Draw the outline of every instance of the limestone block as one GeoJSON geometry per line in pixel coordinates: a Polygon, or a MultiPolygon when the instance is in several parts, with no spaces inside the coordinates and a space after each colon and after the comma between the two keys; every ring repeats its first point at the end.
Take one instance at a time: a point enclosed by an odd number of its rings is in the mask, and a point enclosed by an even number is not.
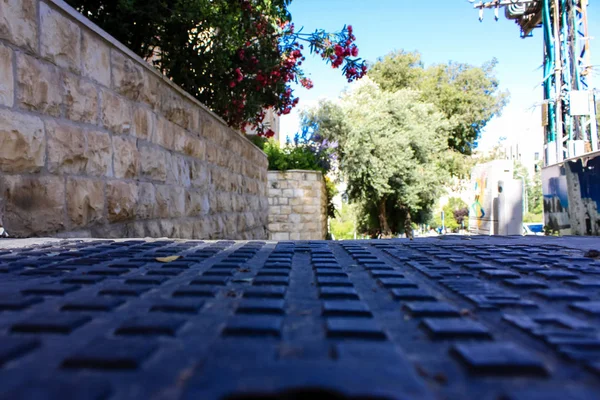
{"type": "Polygon", "coordinates": [[[107,182],[106,189],[108,216],[108,220],[112,222],[124,221],[135,218],[136,212],[136,207],[138,200],[138,188],[136,184],[116,180],[107,182]]]}
{"type": "Polygon", "coordinates": [[[190,221],[186,220],[184,221],[180,221],[178,224],[180,228],[178,233],[178,237],[182,239],[192,239],[194,234],[194,225],[193,221],[190,221]]]}
{"type": "Polygon", "coordinates": [[[166,149],[172,150],[173,146],[174,140],[172,132],[178,128],[175,125],[163,117],[158,115],[156,129],[153,141],[160,146],[166,149]]]}
{"type": "Polygon", "coordinates": [[[145,236],[150,237],[156,238],[161,237],[161,229],[159,221],[153,220],[155,221],[147,221],[145,224],[145,236]]]}
{"type": "Polygon", "coordinates": [[[281,214],[288,215],[292,213],[292,207],[288,206],[279,206],[280,211],[278,212],[281,214]]]}
{"type": "Polygon", "coordinates": [[[98,117],[98,96],[96,88],[93,84],[86,82],[71,74],[64,74],[63,80],[64,84],[64,101],[67,118],[73,121],[96,124],[98,117]]]}
{"type": "Polygon", "coordinates": [[[297,205],[299,206],[291,206],[291,211],[294,213],[299,213],[301,214],[306,212],[305,210],[305,206],[297,205]]]}
{"type": "Polygon", "coordinates": [[[142,66],[128,56],[117,50],[113,49],[111,52],[112,78],[112,86],[115,91],[134,101],[139,101],[142,97],[144,90],[144,85],[145,81],[144,74],[146,72],[142,66]]]}
{"type": "Polygon", "coordinates": [[[87,179],[68,178],[66,187],[67,213],[71,228],[82,227],[102,220],[105,202],[104,195],[104,185],[102,181],[87,179]]]}
{"type": "MultiPolygon", "coordinates": [[[[13,61],[13,53],[11,49],[1,44],[0,45],[0,105],[12,107],[14,103],[14,86],[13,61]]],[[[0,21],[0,37],[2,31],[0,21]]],[[[3,8],[0,4],[0,10],[3,8]]]]}
{"type": "Polygon", "coordinates": [[[192,113],[189,111],[192,105],[171,87],[167,85],[162,85],[161,90],[161,95],[160,106],[162,114],[170,121],[186,129],[190,128],[192,121],[192,113]]]}
{"type": "Polygon", "coordinates": [[[40,32],[44,33],[40,36],[40,47],[42,56],[47,58],[60,67],[67,68],[74,72],[79,72],[81,67],[81,58],[80,29],[78,25],[51,8],[42,1],[40,4],[40,32]]]}
{"type": "Polygon", "coordinates": [[[271,240],[280,241],[286,240],[290,240],[290,233],[282,232],[278,232],[274,233],[271,233],[271,240]]]}
{"type": "Polygon", "coordinates": [[[139,150],[140,168],[141,176],[145,178],[149,178],[153,180],[164,182],[167,176],[166,165],[165,152],[160,149],[148,146],[141,146],[139,150]]]}
{"type": "Polygon", "coordinates": [[[190,163],[191,179],[191,186],[197,188],[207,188],[210,183],[210,172],[208,168],[201,162],[196,161],[190,163]]]}
{"type": "Polygon", "coordinates": [[[0,4],[0,39],[4,39],[20,47],[26,48],[30,51],[37,51],[38,36],[37,33],[37,19],[36,0],[3,0],[0,4]]]}
{"type": "Polygon", "coordinates": [[[186,131],[179,127],[175,127],[171,133],[171,134],[173,138],[173,145],[172,150],[179,153],[183,153],[186,143],[187,139],[187,135],[186,131]]]}
{"type": "Polygon", "coordinates": [[[300,240],[300,233],[298,232],[291,232],[290,235],[290,240],[300,240]]]}
{"type": "Polygon", "coordinates": [[[290,223],[295,224],[300,224],[302,219],[300,214],[290,214],[287,219],[290,223]]]}
{"type": "Polygon", "coordinates": [[[312,182],[316,181],[321,180],[321,178],[320,174],[312,173],[308,173],[306,174],[305,175],[305,180],[308,181],[312,181],[312,182]]]}
{"type": "Polygon", "coordinates": [[[86,171],[88,175],[97,176],[105,176],[109,177],[113,176],[112,161],[112,147],[110,135],[104,132],[95,131],[87,132],[87,149],[85,154],[87,159],[86,171]]]}
{"type": "Polygon", "coordinates": [[[170,184],[175,185],[180,183],[180,176],[179,157],[169,152],[165,152],[166,167],[167,177],[166,182],[170,184]]]}
{"type": "Polygon", "coordinates": [[[213,117],[207,113],[204,113],[201,117],[202,133],[201,131],[202,137],[214,143],[218,141],[219,131],[218,133],[220,123],[213,117]]]}
{"type": "MultiPolygon", "coordinates": [[[[304,230],[311,231],[318,231],[320,228],[319,224],[316,222],[310,222],[304,224],[304,230]]],[[[313,221],[315,220],[313,217],[313,221]]]]}
{"type": "Polygon", "coordinates": [[[268,194],[270,198],[278,198],[282,196],[283,194],[283,193],[282,189],[277,189],[269,188],[268,194]]]}
{"type": "Polygon", "coordinates": [[[206,192],[197,190],[190,190],[186,192],[186,196],[185,215],[188,216],[209,215],[211,208],[208,196],[206,192]]]}
{"type": "Polygon", "coordinates": [[[198,160],[204,160],[205,156],[205,143],[200,139],[193,137],[189,135],[186,135],[185,142],[183,147],[182,152],[187,155],[193,157],[198,160]]]}
{"type": "Polygon", "coordinates": [[[308,206],[304,206],[304,211],[305,213],[318,215],[320,210],[320,206],[310,205],[308,206]]]}
{"type": "Polygon", "coordinates": [[[131,131],[132,119],[131,106],[129,102],[107,90],[101,90],[101,121],[104,127],[117,134],[127,134],[131,131]]]}
{"type": "Polygon", "coordinates": [[[153,218],[157,216],[156,207],[157,209],[156,201],[156,197],[154,184],[142,182],[138,184],[138,201],[136,209],[136,217],[139,219],[149,219],[153,218]]]}
{"type": "Polygon", "coordinates": [[[282,211],[280,206],[272,206],[270,208],[269,206],[269,211],[272,215],[285,214],[282,211]]]}
{"type": "Polygon", "coordinates": [[[176,238],[178,237],[178,233],[179,231],[177,226],[173,221],[169,220],[160,220],[159,223],[161,231],[161,236],[163,237],[172,238],[176,238]]]}
{"type": "Polygon", "coordinates": [[[205,148],[205,158],[208,163],[216,165],[218,160],[218,155],[219,151],[223,151],[220,148],[213,144],[209,142],[207,142],[205,148]]]}
{"type": "Polygon", "coordinates": [[[61,90],[62,85],[59,71],[53,66],[44,63],[32,57],[20,53],[17,58],[17,104],[22,108],[54,116],[60,116],[62,99],[61,90]]]}
{"type": "Polygon", "coordinates": [[[131,179],[137,177],[139,169],[140,159],[135,139],[113,136],[113,160],[114,176],[117,178],[126,178],[131,179]]]}
{"type": "Polygon", "coordinates": [[[0,171],[9,172],[37,172],[45,165],[45,152],[46,144],[42,120],[37,117],[22,114],[9,110],[0,110],[0,171]]]}
{"type": "Polygon", "coordinates": [[[170,218],[183,216],[185,209],[185,193],[184,189],[179,187],[166,185],[156,185],[156,200],[158,216],[161,218],[170,218]]]}
{"type": "Polygon", "coordinates": [[[217,212],[229,212],[231,209],[231,197],[229,193],[219,192],[217,196],[217,212]]]}
{"type": "Polygon", "coordinates": [[[108,46],[93,33],[92,33],[84,29],[82,37],[82,71],[85,76],[109,88],[111,79],[110,58],[110,50],[108,46]]]}
{"type": "Polygon", "coordinates": [[[278,199],[272,198],[273,197],[269,197],[268,200],[269,206],[271,206],[275,204],[279,204],[278,199]]]}
{"type": "Polygon", "coordinates": [[[294,189],[284,189],[282,192],[282,196],[290,198],[296,197],[294,195],[294,189]]]}
{"type": "Polygon", "coordinates": [[[224,223],[224,230],[223,232],[225,237],[233,237],[233,235],[239,230],[237,229],[238,223],[238,219],[236,215],[230,214],[228,214],[223,217],[224,223]]]}
{"type": "Polygon", "coordinates": [[[145,223],[141,221],[134,221],[136,222],[131,222],[126,224],[126,237],[133,237],[137,238],[144,237],[146,228],[145,227],[145,223]]]}
{"type": "Polygon", "coordinates": [[[47,134],[48,146],[48,170],[53,173],[81,174],[86,170],[87,162],[85,133],[81,127],[60,122],[48,120],[45,124],[47,134]]]}
{"type": "Polygon", "coordinates": [[[144,107],[136,107],[133,113],[133,135],[141,139],[148,140],[152,140],[152,135],[154,128],[154,121],[155,117],[152,111],[144,107]]]}
{"type": "Polygon", "coordinates": [[[193,222],[194,226],[194,228],[193,235],[194,239],[206,239],[209,237],[210,231],[210,224],[204,219],[200,220],[196,220],[193,222]]]}
{"type": "Polygon", "coordinates": [[[298,240],[321,240],[324,238],[322,237],[317,237],[317,235],[311,232],[301,232],[300,235],[300,239],[298,240]]]}
{"type": "Polygon", "coordinates": [[[278,199],[279,205],[289,205],[290,199],[282,197],[278,199]]]}
{"type": "Polygon", "coordinates": [[[0,176],[0,193],[3,198],[5,206],[3,221],[5,228],[13,236],[19,237],[34,234],[50,234],[64,229],[65,201],[65,186],[63,178],[52,176],[0,176]]]}

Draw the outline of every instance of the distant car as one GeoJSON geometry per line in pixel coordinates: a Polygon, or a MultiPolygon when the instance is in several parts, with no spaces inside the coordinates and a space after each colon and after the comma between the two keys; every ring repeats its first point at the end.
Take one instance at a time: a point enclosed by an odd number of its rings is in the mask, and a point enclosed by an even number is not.
{"type": "Polygon", "coordinates": [[[533,235],[542,236],[544,235],[543,224],[544,223],[524,223],[523,226],[523,235],[533,235]]]}

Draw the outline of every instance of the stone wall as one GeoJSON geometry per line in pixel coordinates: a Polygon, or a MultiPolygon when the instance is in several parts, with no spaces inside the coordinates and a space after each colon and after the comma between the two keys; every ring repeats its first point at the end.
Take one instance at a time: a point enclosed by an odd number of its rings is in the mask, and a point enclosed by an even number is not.
{"type": "Polygon", "coordinates": [[[41,235],[119,237],[143,236],[158,237],[246,239],[266,237],[267,213],[267,159],[265,154],[239,133],[227,127],[225,123],[113,38],[59,0],[1,0],[0,5],[0,221],[11,236],[37,236],[41,235]]]}
{"type": "Polygon", "coordinates": [[[284,171],[268,171],[269,197],[269,214],[268,221],[269,239],[276,240],[324,240],[327,235],[327,198],[324,180],[321,172],[298,170],[284,171]]]}

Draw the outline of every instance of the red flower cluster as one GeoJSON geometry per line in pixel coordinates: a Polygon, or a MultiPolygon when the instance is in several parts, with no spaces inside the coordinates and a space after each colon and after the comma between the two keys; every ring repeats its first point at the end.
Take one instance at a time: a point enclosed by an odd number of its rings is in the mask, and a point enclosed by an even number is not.
{"type": "Polygon", "coordinates": [[[299,41],[306,41],[310,46],[310,52],[318,54],[335,68],[343,67],[343,73],[349,82],[363,77],[367,69],[366,65],[358,59],[358,48],[354,43],[356,39],[351,25],[344,28],[341,32],[332,34],[320,31],[310,34],[295,32],[294,24],[289,21],[271,21],[255,8],[250,0],[239,0],[244,19],[247,19],[248,37],[256,38],[241,43],[240,47],[232,54],[231,69],[225,72],[227,79],[225,83],[229,85],[232,100],[223,104],[219,111],[230,124],[244,130],[250,125],[259,135],[270,137],[275,134],[264,123],[266,109],[273,109],[278,115],[287,115],[299,103],[299,98],[295,97],[290,85],[294,81],[307,89],[313,88],[313,82],[305,76],[300,66],[305,59],[303,53],[304,47],[299,41]]]}

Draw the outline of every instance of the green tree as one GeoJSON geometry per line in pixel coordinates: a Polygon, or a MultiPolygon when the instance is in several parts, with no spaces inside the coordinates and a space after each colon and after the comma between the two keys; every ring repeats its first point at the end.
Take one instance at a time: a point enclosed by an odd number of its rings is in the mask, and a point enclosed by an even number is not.
{"type": "Polygon", "coordinates": [[[423,222],[428,218],[428,214],[449,174],[442,166],[448,147],[448,121],[433,105],[422,102],[418,92],[405,89],[394,92],[384,91],[369,79],[358,85],[353,91],[343,95],[339,102],[323,101],[315,108],[306,112],[304,116],[304,123],[316,128],[320,135],[337,144],[336,150],[340,170],[348,185],[347,193],[350,200],[363,206],[365,214],[376,218],[381,233],[387,236],[394,232],[404,232],[412,221],[423,222]]]}
{"type": "Polygon", "coordinates": [[[435,228],[445,226],[445,228],[451,231],[457,231],[468,224],[468,205],[462,200],[459,198],[453,197],[449,199],[447,204],[442,207],[442,211],[444,212],[444,221],[442,225],[441,213],[436,213],[430,224],[435,228]]]}
{"type": "Polygon", "coordinates": [[[383,90],[392,91],[403,89],[411,89],[419,91],[421,101],[433,104],[444,114],[450,123],[449,147],[463,154],[470,155],[475,148],[476,142],[485,126],[494,116],[499,115],[508,100],[508,93],[499,90],[499,83],[494,74],[494,69],[497,64],[495,59],[479,67],[463,63],[452,62],[425,67],[418,52],[395,51],[380,59],[369,71],[369,75],[383,90]]]}

